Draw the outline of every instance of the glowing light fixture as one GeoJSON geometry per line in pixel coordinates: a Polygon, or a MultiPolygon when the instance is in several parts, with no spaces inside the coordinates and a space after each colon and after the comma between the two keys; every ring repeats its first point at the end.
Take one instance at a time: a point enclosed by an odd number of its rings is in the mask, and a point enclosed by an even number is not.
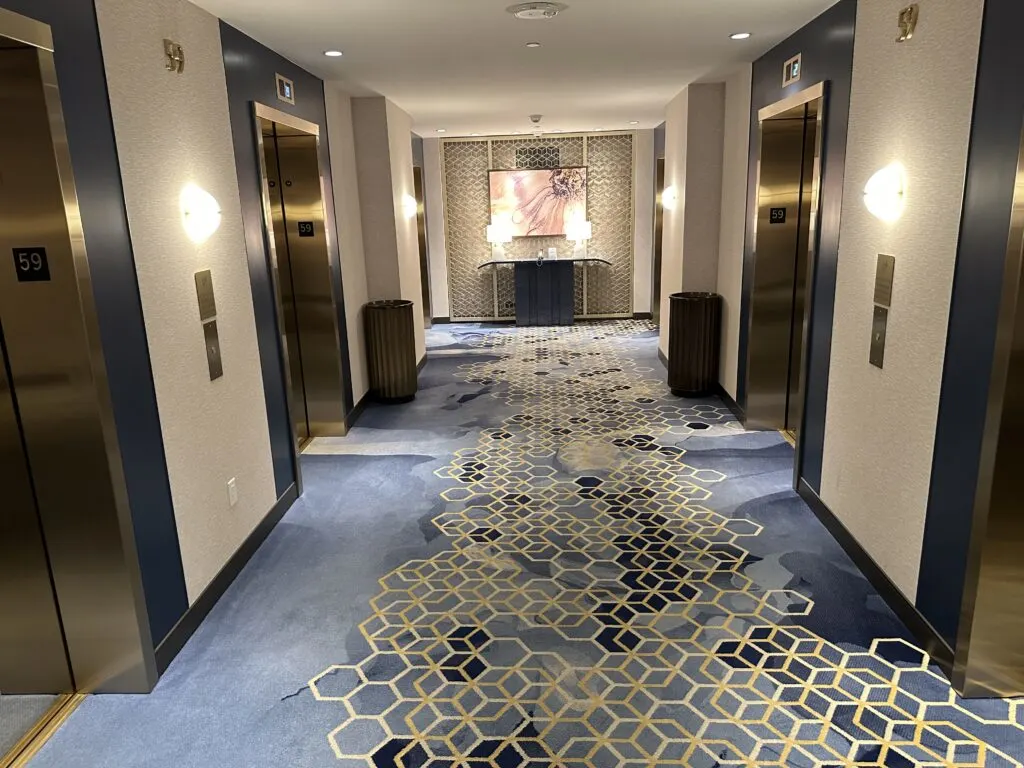
{"type": "Polygon", "coordinates": [[[487,227],[486,233],[488,242],[492,245],[503,245],[513,241],[513,231],[510,220],[505,218],[495,218],[487,227]]]}
{"type": "Polygon", "coordinates": [[[183,226],[187,235],[192,242],[199,244],[206,242],[217,230],[221,223],[221,209],[217,200],[208,192],[194,184],[190,183],[183,188],[179,198],[179,203],[183,226]]]}
{"type": "Polygon", "coordinates": [[[566,235],[568,240],[574,241],[578,244],[592,239],[593,235],[593,227],[592,222],[581,219],[575,220],[569,222],[566,228],[566,235]]]}
{"type": "Polygon", "coordinates": [[[639,121],[635,120],[633,120],[628,122],[631,125],[639,125],[639,121]]]}
{"type": "Polygon", "coordinates": [[[905,196],[906,186],[906,174],[903,165],[897,162],[889,165],[876,172],[868,181],[864,190],[864,203],[871,214],[880,220],[891,223],[900,219],[905,212],[906,202],[905,196]]]}
{"type": "Polygon", "coordinates": [[[745,40],[751,38],[751,33],[747,32],[739,32],[730,35],[730,39],[736,41],[745,40]]]}
{"type": "Polygon", "coordinates": [[[343,52],[339,50],[324,50],[324,55],[328,57],[334,58],[343,57],[343,52]]]}
{"type": "Polygon", "coordinates": [[[419,209],[419,205],[416,199],[412,196],[408,194],[404,194],[401,199],[401,207],[403,215],[408,219],[415,218],[419,209]]]}
{"type": "Polygon", "coordinates": [[[526,48],[534,49],[542,47],[541,43],[537,42],[530,42],[526,44],[526,48]]]}
{"type": "Polygon", "coordinates": [[[448,129],[440,128],[435,130],[438,133],[446,133],[448,129]]]}
{"type": "Polygon", "coordinates": [[[663,190],[662,195],[662,205],[665,210],[675,210],[678,204],[679,196],[677,188],[673,185],[670,185],[663,190]]]}

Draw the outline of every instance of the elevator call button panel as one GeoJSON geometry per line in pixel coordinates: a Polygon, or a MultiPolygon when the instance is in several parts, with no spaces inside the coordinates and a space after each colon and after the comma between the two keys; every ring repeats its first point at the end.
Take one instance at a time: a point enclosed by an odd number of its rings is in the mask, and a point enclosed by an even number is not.
{"type": "Polygon", "coordinates": [[[13,249],[13,254],[16,273],[18,282],[47,282],[51,280],[46,249],[42,247],[30,247],[13,249]]]}

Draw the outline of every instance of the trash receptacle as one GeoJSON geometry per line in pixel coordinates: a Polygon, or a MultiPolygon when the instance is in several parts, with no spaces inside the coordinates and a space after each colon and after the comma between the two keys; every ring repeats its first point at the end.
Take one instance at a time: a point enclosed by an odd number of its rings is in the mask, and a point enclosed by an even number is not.
{"type": "Polygon", "coordinates": [[[668,383],[673,394],[685,397],[698,397],[712,394],[718,381],[720,358],[720,340],[722,297],[716,293],[693,292],[674,293],[670,297],[670,317],[668,383]]]}
{"type": "Polygon", "coordinates": [[[418,387],[418,373],[415,349],[414,306],[411,300],[383,300],[368,303],[364,309],[364,320],[367,343],[370,395],[374,400],[384,403],[402,403],[414,400],[418,387]]]}

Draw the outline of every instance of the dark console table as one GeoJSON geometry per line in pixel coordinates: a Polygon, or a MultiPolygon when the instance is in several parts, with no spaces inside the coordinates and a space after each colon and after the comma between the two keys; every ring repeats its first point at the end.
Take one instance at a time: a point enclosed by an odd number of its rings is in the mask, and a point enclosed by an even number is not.
{"type": "Polygon", "coordinates": [[[575,319],[574,270],[575,264],[591,262],[611,265],[607,260],[596,258],[538,260],[505,260],[491,261],[481,265],[479,269],[504,265],[515,265],[516,326],[563,326],[572,325],[575,319]]]}

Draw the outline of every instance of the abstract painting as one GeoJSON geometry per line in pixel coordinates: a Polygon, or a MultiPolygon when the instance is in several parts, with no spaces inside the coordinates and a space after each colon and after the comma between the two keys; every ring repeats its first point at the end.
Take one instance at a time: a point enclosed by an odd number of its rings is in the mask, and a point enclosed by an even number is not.
{"type": "Polygon", "coordinates": [[[587,169],[582,167],[538,170],[503,170],[490,172],[490,192],[492,221],[504,223],[511,228],[513,237],[566,235],[570,222],[587,220],[587,169]]]}

